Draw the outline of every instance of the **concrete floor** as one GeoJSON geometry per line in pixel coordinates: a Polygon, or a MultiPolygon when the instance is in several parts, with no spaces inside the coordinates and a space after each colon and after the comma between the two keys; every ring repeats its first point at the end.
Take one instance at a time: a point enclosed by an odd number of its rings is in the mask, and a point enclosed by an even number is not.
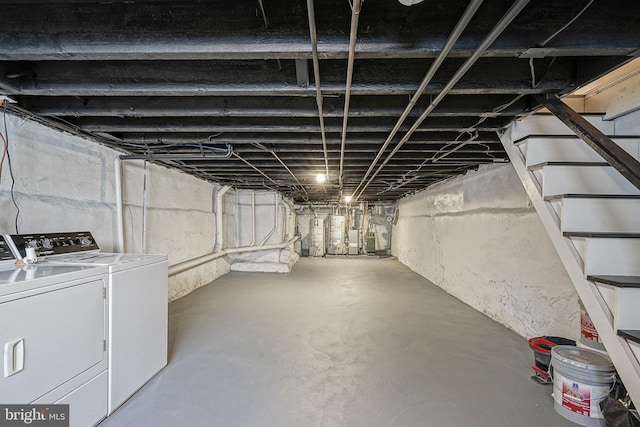
{"type": "Polygon", "coordinates": [[[550,386],[542,386],[530,380],[533,355],[524,339],[450,296],[393,259],[302,259],[290,274],[232,273],[170,304],[170,361],[168,366],[100,426],[428,426],[439,427],[488,426],[576,426],[554,412],[550,386]]]}

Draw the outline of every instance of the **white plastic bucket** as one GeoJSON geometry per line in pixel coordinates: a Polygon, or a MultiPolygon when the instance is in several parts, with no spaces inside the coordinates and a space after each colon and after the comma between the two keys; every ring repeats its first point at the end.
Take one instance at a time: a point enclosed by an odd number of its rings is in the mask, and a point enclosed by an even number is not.
{"type": "Polygon", "coordinates": [[[610,392],[616,380],[616,371],[610,359],[606,356],[593,350],[571,346],[556,346],[551,349],[551,362],[553,369],[553,386],[554,408],[561,415],[569,420],[584,426],[595,427],[606,426],[599,404],[610,392]]]}
{"type": "Polygon", "coordinates": [[[579,298],[580,314],[580,325],[581,327],[580,342],[585,345],[592,348],[599,350],[605,350],[604,344],[603,344],[597,331],[592,321],[581,300],[579,298]]]}

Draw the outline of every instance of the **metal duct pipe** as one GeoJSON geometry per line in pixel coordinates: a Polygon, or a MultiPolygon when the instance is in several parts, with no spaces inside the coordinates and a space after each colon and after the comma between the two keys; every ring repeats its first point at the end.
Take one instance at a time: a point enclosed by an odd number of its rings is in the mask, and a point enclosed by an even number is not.
{"type": "Polygon", "coordinates": [[[240,246],[241,243],[240,238],[240,221],[237,219],[240,218],[240,205],[239,201],[240,199],[239,194],[240,190],[234,190],[233,194],[234,200],[234,220],[235,230],[236,242],[236,246],[240,246]]]}
{"type": "Polygon", "coordinates": [[[274,192],[274,225],[272,229],[266,236],[259,244],[259,246],[263,246],[270,237],[274,234],[277,229],[278,223],[278,216],[279,211],[278,206],[278,199],[277,201],[278,194],[274,192]]]}
{"type": "Polygon", "coordinates": [[[290,217],[292,209],[288,201],[283,198],[283,205],[285,210],[284,221],[284,233],[283,240],[286,240],[285,241],[289,239],[289,227],[290,217]]]}
{"type": "Polygon", "coordinates": [[[216,223],[214,252],[218,252],[222,250],[224,240],[223,225],[223,217],[222,213],[223,203],[223,195],[232,188],[229,186],[224,186],[220,188],[216,194],[215,203],[215,207],[216,223]]]}
{"type": "Polygon", "coordinates": [[[323,103],[323,99],[321,89],[320,76],[318,48],[317,47],[318,43],[315,19],[314,4],[313,0],[307,0],[308,13],[308,17],[312,49],[314,76],[316,91],[316,101],[318,110],[321,134],[323,149],[325,164],[325,171],[327,179],[329,178],[328,155],[325,130],[324,126],[323,103]]]}
{"type": "Polygon", "coordinates": [[[255,190],[251,190],[251,201],[252,223],[252,239],[249,245],[249,246],[253,246],[255,244],[256,232],[256,224],[255,203],[255,190]]]}
{"type": "Polygon", "coordinates": [[[158,160],[182,160],[205,159],[229,159],[233,154],[233,148],[230,144],[226,144],[226,150],[222,153],[180,153],[174,154],[168,153],[140,155],[136,154],[132,155],[127,155],[119,156],[124,160],[145,160],[149,161],[158,160]]]}
{"type": "Polygon", "coordinates": [[[439,54],[429,68],[418,89],[413,96],[394,127],[377,154],[361,181],[353,192],[355,195],[359,189],[365,182],[367,178],[391,142],[425,90],[439,68],[446,58],[456,42],[475,14],[484,0],[473,0],[468,6],[456,25],[439,54]]]}
{"type": "Polygon", "coordinates": [[[146,255],[147,222],[147,194],[148,168],[149,162],[145,161],[144,162],[143,192],[142,213],[142,253],[146,255]]]}
{"type": "Polygon", "coordinates": [[[287,210],[286,203],[284,203],[284,198],[283,196],[282,203],[285,212],[283,216],[282,217],[282,226],[280,234],[280,241],[286,241],[287,239],[286,235],[287,221],[287,210]]]}
{"type": "Polygon", "coordinates": [[[246,252],[253,252],[257,251],[266,250],[280,249],[285,248],[293,244],[298,238],[298,236],[294,236],[294,237],[285,242],[279,243],[260,246],[249,247],[233,248],[224,250],[225,254],[230,254],[246,252]]]}
{"type": "Polygon", "coordinates": [[[344,112],[342,130],[341,150],[340,155],[339,180],[339,187],[341,191],[343,187],[343,176],[344,156],[348,123],[349,108],[354,65],[355,59],[355,51],[357,39],[357,32],[359,19],[359,15],[361,10],[361,0],[353,0],[351,4],[352,12],[348,62],[347,69],[347,75],[345,91],[345,97],[344,112]]]}
{"type": "Polygon", "coordinates": [[[517,0],[495,26],[474,52],[456,72],[438,95],[430,104],[409,130],[399,142],[391,153],[390,153],[360,191],[357,197],[360,197],[370,183],[388,162],[410,138],[413,133],[449,92],[464,75],[477,61],[485,51],[498,37],[531,0],[517,0]]]}
{"type": "Polygon", "coordinates": [[[183,272],[199,266],[211,261],[230,254],[252,252],[287,248],[295,243],[299,236],[295,236],[286,242],[275,244],[260,246],[247,247],[231,248],[213,252],[169,267],[168,272],[168,276],[174,276],[183,272]]]}
{"type": "Polygon", "coordinates": [[[125,253],[124,242],[124,230],[123,207],[122,171],[122,160],[119,156],[115,158],[114,171],[114,181],[116,201],[116,212],[117,234],[117,243],[114,249],[115,252],[125,253]]]}

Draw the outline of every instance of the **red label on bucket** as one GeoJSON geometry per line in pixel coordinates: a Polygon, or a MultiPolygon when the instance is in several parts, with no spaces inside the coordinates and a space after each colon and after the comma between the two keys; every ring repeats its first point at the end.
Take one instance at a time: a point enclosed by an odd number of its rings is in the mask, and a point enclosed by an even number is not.
{"type": "Polygon", "coordinates": [[[599,342],[599,336],[597,331],[589,315],[584,308],[581,308],[581,335],[585,338],[594,341],[599,342]]]}
{"type": "Polygon", "coordinates": [[[562,385],[562,406],[570,410],[575,413],[586,416],[590,416],[591,414],[590,410],[591,396],[591,386],[574,382],[566,379],[564,379],[562,385]]]}

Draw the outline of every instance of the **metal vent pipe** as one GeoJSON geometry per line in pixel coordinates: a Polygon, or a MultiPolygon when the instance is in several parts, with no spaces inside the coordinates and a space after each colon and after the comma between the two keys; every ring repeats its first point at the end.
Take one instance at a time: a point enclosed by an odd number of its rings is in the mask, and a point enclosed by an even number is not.
{"type": "Polygon", "coordinates": [[[321,89],[319,63],[317,31],[315,20],[314,4],[313,0],[307,0],[308,16],[312,49],[314,76],[316,91],[316,101],[318,110],[324,157],[326,178],[329,179],[328,155],[324,123],[323,106],[323,99],[321,89]]]}
{"type": "Polygon", "coordinates": [[[483,0],[473,0],[467,7],[465,11],[454,28],[438,56],[430,66],[418,89],[413,96],[383,145],[380,149],[358,186],[354,191],[354,196],[362,185],[363,185],[377,163],[380,159],[391,142],[425,90],[435,74],[448,55],[450,51],[483,2],[483,0]]]}
{"type": "Polygon", "coordinates": [[[357,197],[360,197],[367,187],[375,177],[390,160],[410,138],[413,133],[449,92],[460,80],[469,69],[473,66],[486,50],[502,33],[506,28],[526,6],[531,0],[517,0],[495,26],[474,52],[456,72],[447,84],[427,108],[396,146],[374,173],[360,191],[357,197]]]}
{"type": "Polygon", "coordinates": [[[346,144],[346,139],[348,124],[349,108],[353,75],[353,71],[355,59],[355,51],[357,39],[357,32],[360,12],[361,10],[361,0],[353,0],[351,5],[352,9],[352,14],[350,36],[349,51],[347,69],[347,74],[345,92],[345,99],[342,132],[339,174],[339,186],[341,191],[343,187],[344,156],[346,144]]]}

